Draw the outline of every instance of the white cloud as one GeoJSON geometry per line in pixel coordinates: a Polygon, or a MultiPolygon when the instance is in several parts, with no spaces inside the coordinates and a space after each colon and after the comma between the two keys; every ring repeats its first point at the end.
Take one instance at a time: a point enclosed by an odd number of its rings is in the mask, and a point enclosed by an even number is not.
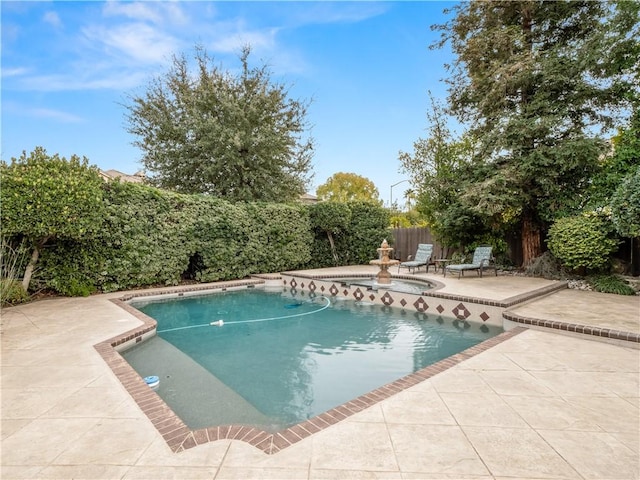
{"type": "Polygon", "coordinates": [[[84,28],[83,33],[88,39],[103,47],[98,49],[105,50],[114,57],[123,54],[131,60],[148,64],[166,62],[179,46],[179,41],[168,34],[160,31],[148,25],[139,23],[131,23],[108,28],[100,26],[84,28]]]}
{"type": "Polygon", "coordinates": [[[28,69],[23,67],[19,67],[11,68],[3,67],[1,70],[1,76],[5,78],[12,77],[21,76],[27,74],[29,70],[28,69]]]}
{"type": "Polygon", "coordinates": [[[274,50],[276,43],[276,36],[279,30],[276,28],[260,31],[260,30],[249,31],[239,27],[231,29],[220,25],[216,28],[214,38],[208,44],[211,49],[215,52],[226,53],[239,53],[242,47],[249,44],[254,51],[267,50],[274,50]]]}
{"type": "Polygon", "coordinates": [[[390,9],[389,4],[381,2],[358,2],[338,3],[339,8],[336,9],[326,8],[326,4],[321,2],[316,4],[317,10],[310,11],[311,15],[309,18],[310,23],[357,23],[386,13],[390,9]]]}
{"type": "Polygon", "coordinates": [[[167,17],[173,24],[180,25],[184,25],[188,23],[189,19],[188,17],[180,7],[180,4],[177,2],[163,2],[161,5],[167,17]]]}
{"type": "Polygon", "coordinates": [[[138,21],[142,21],[151,22],[157,24],[165,23],[178,24],[185,24],[187,21],[187,17],[181,8],[179,3],[166,1],[158,2],[138,2],[128,3],[117,1],[107,1],[103,9],[104,16],[123,16],[138,21]]]}
{"type": "Polygon", "coordinates": [[[125,16],[125,17],[140,21],[148,21],[158,23],[161,21],[161,16],[158,12],[157,7],[160,3],[152,2],[142,2],[126,3],[118,1],[107,1],[104,6],[103,13],[106,16],[125,16]]]}
{"type": "Polygon", "coordinates": [[[33,117],[42,118],[46,118],[59,121],[66,123],[79,123],[85,120],[81,117],[64,111],[42,108],[27,108],[22,111],[23,115],[33,117]]]}
{"type": "Polygon", "coordinates": [[[391,7],[390,2],[371,2],[353,1],[321,2],[277,2],[274,7],[269,9],[277,8],[276,13],[281,22],[289,28],[298,28],[306,25],[340,23],[357,23],[386,13],[391,7]]]}
{"type": "MultiPolygon", "coordinates": [[[[69,34],[67,54],[40,75],[26,75],[34,73],[21,68],[2,69],[2,77],[15,79],[12,88],[16,90],[57,91],[105,89],[125,90],[141,86],[160,69],[168,65],[172,55],[192,48],[196,43],[204,45],[216,59],[224,59],[230,53],[235,61],[243,46],[250,45],[252,49],[252,58],[267,62],[277,75],[292,73],[303,74],[310,67],[296,47],[283,45],[279,37],[283,29],[295,29],[306,23],[346,20],[360,18],[378,11],[379,7],[341,8],[337,7],[318,10],[302,4],[282,5],[270,10],[269,19],[255,11],[252,17],[234,16],[219,17],[227,5],[216,5],[209,2],[127,2],[109,1],[99,7],[99,15],[69,34]],[[188,22],[186,26],[179,23],[188,22]]],[[[47,17],[51,25],[60,21],[56,14],[47,17]]]]}
{"type": "Polygon", "coordinates": [[[92,71],[84,74],[69,74],[34,76],[21,81],[20,90],[52,92],[50,91],[71,91],[109,89],[118,91],[131,89],[140,85],[147,81],[149,77],[148,73],[143,71],[133,71],[125,70],[106,72],[102,70],[92,71]]]}
{"type": "Polygon", "coordinates": [[[44,22],[49,24],[56,28],[58,28],[62,27],[62,23],[60,18],[57,13],[52,11],[49,11],[44,14],[43,19],[44,22]]]}

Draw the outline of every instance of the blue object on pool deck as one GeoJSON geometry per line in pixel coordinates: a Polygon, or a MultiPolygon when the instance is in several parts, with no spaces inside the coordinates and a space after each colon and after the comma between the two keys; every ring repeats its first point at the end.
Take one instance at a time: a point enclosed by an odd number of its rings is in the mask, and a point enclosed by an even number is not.
{"type": "Polygon", "coordinates": [[[149,387],[153,388],[158,386],[159,384],[159,377],[157,376],[148,376],[144,378],[145,382],[149,387]]]}

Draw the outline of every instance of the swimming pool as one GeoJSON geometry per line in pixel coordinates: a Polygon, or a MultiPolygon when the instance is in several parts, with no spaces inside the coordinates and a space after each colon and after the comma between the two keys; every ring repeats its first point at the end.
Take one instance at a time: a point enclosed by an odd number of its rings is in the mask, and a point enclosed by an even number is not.
{"type": "Polygon", "coordinates": [[[217,425],[238,424],[249,425],[273,432],[305,420],[501,333],[502,328],[433,315],[319,295],[294,296],[287,290],[244,289],[196,297],[138,302],[134,306],[158,321],[156,336],[124,352],[123,356],[141,376],[157,375],[161,380],[157,393],[190,428],[194,429],[217,425]]]}

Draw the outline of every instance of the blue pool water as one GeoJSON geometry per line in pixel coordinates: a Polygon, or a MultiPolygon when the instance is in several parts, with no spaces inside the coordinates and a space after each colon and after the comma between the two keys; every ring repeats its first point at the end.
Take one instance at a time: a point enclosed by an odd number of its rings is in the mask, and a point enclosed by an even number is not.
{"type": "Polygon", "coordinates": [[[161,380],[157,392],[190,428],[202,428],[215,425],[246,424],[273,431],[298,423],[503,332],[501,328],[457,321],[452,319],[321,296],[310,297],[293,297],[287,292],[247,289],[202,296],[134,304],[137,308],[158,321],[158,335],[122,354],[141,376],[157,375],[161,380]],[[210,325],[220,320],[224,322],[223,326],[210,325]]]}

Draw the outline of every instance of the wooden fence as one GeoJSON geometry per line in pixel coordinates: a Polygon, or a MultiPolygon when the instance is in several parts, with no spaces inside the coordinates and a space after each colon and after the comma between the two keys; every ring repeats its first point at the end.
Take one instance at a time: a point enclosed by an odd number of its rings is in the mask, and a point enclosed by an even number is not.
{"type": "Polygon", "coordinates": [[[436,241],[430,231],[427,227],[413,227],[409,228],[396,228],[392,230],[394,252],[393,252],[395,259],[406,261],[409,255],[414,256],[416,252],[418,244],[422,243],[433,244],[433,254],[432,258],[449,258],[449,255],[453,253],[454,249],[449,248],[442,245],[436,241]]]}
{"type": "MultiPolygon", "coordinates": [[[[406,261],[409,255],[415,255],[416,250],[419,243],[429,243],[434,245],[432,259],[443,258],[451,258],[451,255],[457,251],[457,248],[441,245],[433,236],[428,227],[412,227],[410,228],[398,228],[392,229],[394,252],[395,259],[406,261]]],[[[520,265],[522,262],[522,250],[519,238],[515,237],[509,237],[505,239],[507,243],[507,248],[506,257],[511,261],[513,265],[520,265]]]]}

